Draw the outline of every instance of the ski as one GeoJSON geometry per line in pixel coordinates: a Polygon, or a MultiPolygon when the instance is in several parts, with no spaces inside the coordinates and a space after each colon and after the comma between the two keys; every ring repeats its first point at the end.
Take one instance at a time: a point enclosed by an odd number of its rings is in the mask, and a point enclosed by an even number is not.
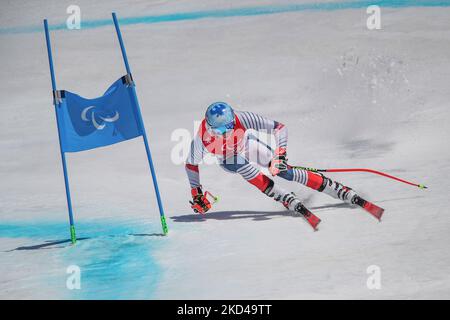
{"type": "Polygon", "coordinates": [[[313,227],[314,231],[318,231],[317,227],[321,220],[302,204],[298,204],[296,208],[295,207],[295,212],[301,214],[312,227],[313,227]]]}
{"type": "Polygon", "coordinates": [[[384,209],[358,196],[357,195],[353,201],[355,204],[359,206],[372,215],[381,222],[381,217],[384,213],[384,209]]]}

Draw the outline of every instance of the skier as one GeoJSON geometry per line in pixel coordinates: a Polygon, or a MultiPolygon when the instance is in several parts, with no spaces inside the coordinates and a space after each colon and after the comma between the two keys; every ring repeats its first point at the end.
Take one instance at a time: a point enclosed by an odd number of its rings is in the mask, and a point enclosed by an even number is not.
{"type": "Polygon", "coordinates": [[[251,112],[234,111],[232,107],[224,102],[215,102],[208,107],[197,134],[192,141],[185,167],[191,188],[192,201],[191,206],[194,211],[204,215],[211,207],[211,203],[207,197],[207,192],[203,193],[198,166],[206,153],[211,153],[218,159],[221,167],[226,171],[239,174],[248,182],[256,187],[266,195],[281,203],[295,214],[304,216],[315,230],[320,220],[310,212],[293,193],[285,190],[269,177],[260,171],[260,167],[267,168],[271,175],[280,177],[287,180],[296,182],[350,204],[356,204],[363,207],[368,202],[359,197],[354,190],[319,173],[292,167],[287,162],[287,148],[288,132],[286,126],[279,122],[271,120],[251,112]],[[253,135],[250,129],[273,134],[277,146],[273,149],[253,135]]]}

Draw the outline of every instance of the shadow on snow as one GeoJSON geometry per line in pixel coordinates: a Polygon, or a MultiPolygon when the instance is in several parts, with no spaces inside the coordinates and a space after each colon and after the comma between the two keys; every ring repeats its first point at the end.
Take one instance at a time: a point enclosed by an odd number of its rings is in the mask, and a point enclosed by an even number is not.
{"type": "MultiPolygon", "coordinates": [[[[4,252],[20,251],[25,250],[31,250],[50,249],[63,248],[66,246],[58,246],[56,245],[62,244],[71,243],[71,239],[66,239],[62,240],[48,240],[43,243],[27,246],[21,246],[4,252]]],[[[160,233],[138,233],[134,234],[127,234],[128,236],[143,237],[151,237],[155,236],[160,237],[166,236],[164,234],[160,233]]],[[[77,238],[77,242],[86,240],[93,239],[92,237],[84,237],[80,238],[77,238]]],[[[113,235],[109,235],[109,237],[116,237],[113,235]]]]}
{"type": "MultiPolygon", "coordinates": [[[[286,210],[282,210],[280,211],[221,211],[209,213],[205,215],[197,214],[192,214],[170,217],[175,222],[201,222],[209,220],[224,220],[247,219],[251,219],[255,221],[265,221],[277,216],[285,216],[287,217],[292,216],[291,212],[286,210]]],[[[310,208],[311,211],[323,210],[337,208],[345,208],[354,209],[349,204],[343,203],[339,203],[337,204],[331,204],[313,207],[310,208]]]]}

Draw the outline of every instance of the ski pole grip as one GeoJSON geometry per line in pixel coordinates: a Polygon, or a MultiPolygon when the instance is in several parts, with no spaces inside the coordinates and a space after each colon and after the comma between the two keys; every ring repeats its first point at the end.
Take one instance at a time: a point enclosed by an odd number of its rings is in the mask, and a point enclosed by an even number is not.
{"type": "Polygon", "coordinates": [[[214,201],[214,203],[218,202],[219,201],[219,197],[217,197],[212,194],[208,191],[205,191],[204,195],[207,197],[208,195],[212,197],[214,201]]]}

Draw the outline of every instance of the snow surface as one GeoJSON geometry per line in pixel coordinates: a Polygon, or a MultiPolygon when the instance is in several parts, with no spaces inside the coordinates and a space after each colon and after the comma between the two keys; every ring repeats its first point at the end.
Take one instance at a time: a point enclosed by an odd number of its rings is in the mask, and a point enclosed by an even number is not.
{"type": "MultiPolygon", "coordinates": [[[[123,25],[122,30],[152,150],[171,235],[162,238],[155,198],[141,139],[67,156],[77,232],[81,239],[74,248],[68,242],[67,212],[44,36],[39,28],[45,16],[53,26],[64,24],[71,1],[46,1],[3,1],[0,15],[1,81],[0,93],[0,298],[114,299],[119,298],[162,299],[170,298],[383,299],[450,299],[449,137],[450,63],[450,11],[448,1],[440,1],[443,7],[413,7],[421,1],[411,1],[397,8],[382,8],[382,30],[367,30],[365,7],[333,10],[295,10],[276,14],[246,15],[123,25]],[[430,186],[426,191],[368,174],[335,174],[331,176],[352,187],[386,209],[382,224],[360,209],[352,209],[294,183],[276,180],[298,194],[323,221],[316,233],[301,219],[289,216],[283,208],[238,177],[210,164],[201,167],[202,184],[222,199],[205,218],[192,214],[188,204],[190,193],[183,165],[171,161],[172,150],[180,143],[171,139],[175,129],[185,128],[193,135],[194,121],[199,121],[208,103],[224,99],[239,109],[253,111],[285,123],[289,129],[289,162],[316,167],[365,167],[378,169],[430,186]],[[66,289],[67,266],[78,265],[81,269],[81,290],[66,289]],[[382,289],[368,290],[368,266],[380,266],[382,289]]],[[[60,30],[51,32],[58,87],[89,97],[99,96],[111,83],[125,73],[113,25],[77,30],[60,30]]],[[[185,12],[308,3],[315,1],[211,1],[79,1],[83,21],[109,20],[111,11],[116,11],[119,18],[164,15],[185,12]]]]}

